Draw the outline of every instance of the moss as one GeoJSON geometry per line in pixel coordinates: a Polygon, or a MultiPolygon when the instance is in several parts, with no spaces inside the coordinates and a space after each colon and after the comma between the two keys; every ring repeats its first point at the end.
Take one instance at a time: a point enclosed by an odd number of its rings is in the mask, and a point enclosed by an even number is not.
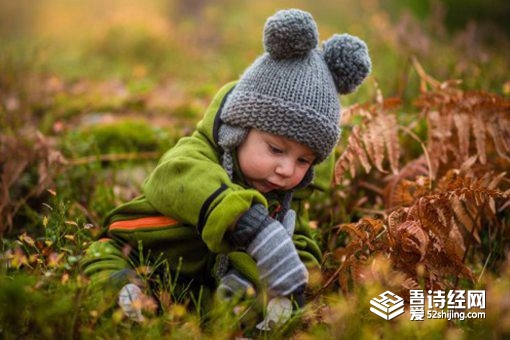
{"type": "Polygon", "coordinates": [[[152,126],[147,122],[143,120],[131,119],[123,119],[112,123],[92,125],[83,129],[76,134],[74,138],[84,139],[88,136],[92,138],[92,142],[96,147],[98,152],[102,154],[133,152],[156,151],[163,150],[169,147],[175,139],[171,137],[169,132],[161,128],[152,126]]]}

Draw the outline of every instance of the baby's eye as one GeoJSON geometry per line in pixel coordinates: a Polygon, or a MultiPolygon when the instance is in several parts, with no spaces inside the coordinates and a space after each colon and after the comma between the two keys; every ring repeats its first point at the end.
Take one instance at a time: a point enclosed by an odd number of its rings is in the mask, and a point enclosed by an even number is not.
{"type": "Polygon", "coordinates": [[[276,146],[269,144],[268,146],[271,153],[278,154],[284,153],[282,152],[284,151],[280,148],[276,146]]]}
{"type": "Polygon", "coordinates": [[[312,163],[313,162],[309,159],[305,158],[299,158],[298,161],[300,164],[311,165],[312,163]]]}

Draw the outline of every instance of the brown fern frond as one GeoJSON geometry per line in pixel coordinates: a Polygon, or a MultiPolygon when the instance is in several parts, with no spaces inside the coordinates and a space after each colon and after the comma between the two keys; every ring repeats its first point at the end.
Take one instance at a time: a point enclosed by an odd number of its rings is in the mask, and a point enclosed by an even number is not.
{"type": "Polygon", "coordinates": [[[486,164],[487,160],[486,147],[486,125],[482,116],[482,111],[477,111],[471,116],[472,130],[474,135],[476,148],[481,164],[486,164]]]}
{"type": "Polygon", "coordinates": [[[431,110],[427,116],[428,133],[428,137],[427,139],[428,143],[427,147],[431,156],[431,170],[435,176],[439,167],[440,163],[446,163],[448,160],[448,153],[449,155],[451,144],[446,142],[450,139],[452,134],[451,123],[451,115],[442,116],[440,112],[436,110],[431,110]]]}
{"type": "Polygon", "coordinates": [[[493,141],[496,152],[498,156],[504,159],[508,162],[510,162],[510,119],[499,121],[492,119],[487,126],[487,130],[493,141]]]}
{"type": "Polygon", "coordinates": [[[346,231],[353,237],[357,237],[365,245],[369,245],[384,228],[383,221],[377,219],[369,218],[364,218],[356,223],[352,223],[344,224],[340,226],[340,230],[346,231]]]}
{"type": "Polygon", "coordinates": [[[464,203],[459,197],[453,196],[451,199],[452,207],[455,217],[455,223],[459,229],[467,231],[466,237],[473,237],[476,242],[480,243],[481,241],[478,230],[477,230],[475,222],[472,215],[468,212],[464,203]]]}
{"type": "MultiPolygon", "coordinates": [[[[386,251],[388,247],[386,242],[377,237],[384,231],[384,221],[371,218],[364,218],[355,223],[348,223],[340,226],[340,230],[347,232],[350,237],[350,241],[346,246],[335,251],[335,257],[341,262],[339,267],[332,277],[337,279],[344,293],[346,294],[351,281],[358,282],[364,278],[363,273],[368,260],[372,255],[370,254],[386,251]]],[[[327,284],[332,281],[330,277],[327,284]]]]}
{"type": "MultiPolygon", "coordinates": [[[[456,286],[460,278],[475,282],[470,262],[486,258],[490,254],[498,254],[490,267],[496,268],[508,249],[506,244],[493,248],[496,241],[509,239],[510,231],[504,226],[507,210],[510,206],[510,179],[507,173],[510,166],[510,100],[497,95],[481,92],[468,92],[460,90],[456,81],[440,83],[422,73],[431,90],[423,87],[423,92],[415,103],[427,125],[427,139],[423,141],[420,132],[422,127],[414,122],[407,126],[399,125],[394,108],[391,103],[386,106],[380,90],[375,105],[361,105],[350,113],[361,117],[361,123],[355,126],[344,153],[336,164],[337,184],[347,169],[351,172],[353,188],[366,188],[365,181],[373,187],[381,187],[379,181],[387,182],[383,191],[374,191],[367,197],[353,196],[353,202],[368,202],[372,199],[379,209],[382,204],[389,215],[381,221],[362,219],[358,222],[345,225],[342,230],[349,233],[351,240],[343,249],[343,261],[337,273],[339,282],[355,282],[371,271],[362,270],[370,260],[379,255],[391,260],[392,270],[405,276],[400,284],[414,287],[421,286],[443,289],[456,286]],[[410,161],[398,173],[400,152],[397,132],[403,132],[422,147],[422,155],[410,161]],[[374,176],[356,182],[354,177],[360,168],[374,176]],[[393,174],[386,177],[389,168],[393,174]]],[[[359,205],[349,204],[350,210],[359,205]]]]}
{"type": "Polygon", "coordinates": [[[344,151],[337,161],[335,167],[334,174],[335,182],[336,184],[340,183],[343,177],[348,169],[352,178],[356,177],[355,162],[355,155],[353,149],[355,147],[351,146],[356,142],[351,142],[349,136],[349,142],[344,151]]]}
{"type": "Polygon", "coordinates": [[[458,141],[458,147],[459,157],[462,159],[466,159],[469,157],[470,135],[470,122],[468,114],[460,114],[457,112],[453,112],[453,120],[456,128],[458,141]]]}
{"type": "Polygon", "coordinates": [[[504,174],[493,176],[489,174],[476,175],[470,158],[461,169],[453,169],[442,178],[435,193],[421,197],[411,207],[396,209],[388,218],[388,224],[389,236],[393,251],[390,255],[396,266],[411,276],[417,275],[415,268],[419,264],[424,266],[429,286],[449,287],[455,283],[447,280],[447,276],[462,277],[473,280],[473,274],[464,261],[468,247],[473,243],[481,244],[481,234],[488,225],[496,230],[490,234],[498,234],[497,229],[499,222],[497,217],[498,205],[508,198],[507,194],[494,188],[503,180],[504,174]],[[419,247],[426,243],[422,233],[426,234],[429,240],[427,248],[419,247]]]}
{"type": "Polygon", "coordinates": [[[390,237],[395,251],[392,255],[395,265],[405,271],[410,275],[415,275],[413,264],[422,263],[425,267],[430,285],[446,285],[444,280],[447,275],[460,275],[467,278],[472,278],[472,273],[463,262],[466,249],[467,236],[476,237],[483,224],[479,212],[471,210],[478,201],[483,199],[487,202],[487,197],[462,188],[452,192],[431,195],[420,198],[417,203],[407,210],[406,220],[402,222],[404,215],[400,214],[400,218],[396,219],[391,214],[388,220],[390,237]],[[426,249],[419,246],[426,244],[424,234],[430,239],[426,249]],[[459,225],[465,229],[469,229],[467,233],[462,234],[459,225]],[[415,238],[410,237],[411,232],[415,238]]]}
{"type": "Polygon", "coordinates": [[[464,258],[465,253],[467,248],[465,243],[464,238],[460,231],[458,225],[451,220],[451,226],[447,241],[447,247],[449,247],[459,260],[464,258]]]}
{"type": "Polygon", "coordinates": [[[421,197],[416,204],[410,210],[410,214],[409,218],[419,221],[421,225],[424,229],[428,230],[434,234],[439,236],[441,240],[445,240],[448,235],[449,230],[447,222],[443,216],[442,211],[448,207],[448,202],[437,195],[433,195],[426,197],[421,197]]]}
{"type": "Polygon", "coordinates": [[[343,292],[346,294],[351,286],[351,282],[355,279],[360,271],[361,261],[359,254],[363,249],[363,243],[358,239],[354,239],[344,248],[340,248],[335,251],[335,256],[340,263],[339,267],[333,275],[329,278],[325,284],[325,286],[330,285],[333,281],[337,280],[343,292]]]}
{"type": "Polygon", "coordinates": [[[384,141],[388,156],[390,167],[393,174],[398,174],[399,170],[400,145],[398,139],[398,123],[395,115],[385,115],[385,119],[381,119],[380,122],[383,127],[383,133],[384,141]]]}
{"type": "Polygon", "coordinates": [[[490,181],[487,185],[487,189],[493,190],[497,189],[500,184],[507,174],[506,172],[503,172],[498,175],[489,177],[490,181]]]}
{"type": "Polygon", "coordinates": [[[325,286],[329,285],[333,280],[337,280],[344,294],[345,294],[349,291],[350,283],[352,280],[353,275],[350,269],[356,266],[357,264],[354,257],[350,256],[345,259],[344,260],[337,271],[326,283],[325,286]]]}
{"type": "Polygon", "coordinates": [[[460,169],[453,169],[440,179],[438,187],[433,191],[425,192],[408,207],[397,208],[384,220],[364,218],[357,222],[342,225],[341,229],[349,233],[351,240],[342,251],[342,263],[337,272],[337,280],[342,285],[360,282],[367,279],[367,265],[374,256],[386,254],[391,261],[395,275],[404,275],[405,280],[400,280],[401,284],[413,285],[423,281],[427,288],[449,289],[455,286],[460,277],[474,282],[474,275],[465,261],[468,249],[473,244],[480,244],[482,231],[486,225],[498,225],[497,216],[498,206],[508,199],[508,194],[493,188],[503,181],[505,175],[477,174],[473,165],[473,160],[469,158],[460,169]],[[378,238],[385,229],[386,224],[388,232],[382,240],[378,238]]]}
{"type": "Polygon", "coordinates": [[[352,136],[352,143],[350,143],[352,152],[356,155],[364,169],[366,173],[369,173],[372,167],[369,161],[368,156],[362,144],[360,133],[360,127],[356,125],[353,129],[352,136]]]}
{"type": "Polygon", "coordinates": [[[366,237],[366,235],[361,229],[358,224],[352,223],[348,223],[350,224],[345,224],[340,227],[340,230],[345,231],[347,231],[350,235],[351,237],[354,236],[363,241],[366,237]]]}
{"type": "Polygon", "coordinates": [[[356,260],[351,262],[350,270],[353,281],[357,283],[364,281],[365,277],[364,274],[365,268],[368,262],[368,256],[365,254],[361,254],[356,260]]]}
{"type": "Polygon", "coordinates": [[[399,174],[393,175],[390,177],[384,189],[383,197],[386,209],[391,210],[400,207],[407,207],[412,205],[420,197],[430,193],[430,181],[428,177],[426,177],[429,171],[427,162],[425,157],[421,157],[408,163],[406,166],[402,168],[399,174]]]}
{"type": "Polygon", "coordinates": [[[429,242],[429,238],[427,233],[421,228],[420,224],[416,221],[409,220],[393,228],[391,233],[397,247],[400,247],[400,252],[408,254],[415,254],[419,255],[418,260],[412,262],[415,263],[422,260],[426,254],[429,242]]]}
{"type": "Polygon", "coordinates": [[[436,87],[434,91],[423,93],[421,98],[416,103],[427,118],[428,126],[428,135],[427,148],[431,156],[433,178],[440,171],[441,165],[458,166],[469,157],[474,155],[478,156],[479,162],[483,165],[487,164],[487,160],[496,156],[500,157],[498,166],[504,168],[509,166],[510,156],[510,100],[497,95],[483,92],[464,92],[449,86],[444,88],[436,87]]]}
{"type": "Polygon", "coordinates": [[[335,180],[338,184],[348,169],[352,178],[356,176],[356,168],[361,165],[366,173],[369,173],[373,167],[383,173],[387,172],[383,165],[385,160],[387,159],[392,173],[397,174],[399,169],[400,146],[398,142],[398,123],[395,114],[389,111],[399,105],[400,101],[393,99],[379,99],[381,102],[371,106],[363,106],[359,105],[349,109],[349,116],[353,117],[358,116],[362,117],[361,122],[353,127],[352,131],[348,139],[346,147],[340,156],[336,164],[335,171],[335,180]]]}
{"type": "Polygon", "coordinates": [[[374,165],[379,171],[384,172],[382,165],[384,159],[384,155],[385,147],[383,136],[383,127],[380,123],[381,119],[380,116],[376,116],[374,119],[366,123],[364,132],[361,137],[364,145],[367,150],[367,154],[374,165]]]}
{"type": "Polygon", "coordinates": [[[407,207],[411,205],[415,202],[417,197],[414,195],[421,189],[417,187],[416,182],[405,179],[403,179],[398,182],[398,186],[392,187],[391,195],[388,200],[389,200],[389,208],[398,207],[407,207]]]}

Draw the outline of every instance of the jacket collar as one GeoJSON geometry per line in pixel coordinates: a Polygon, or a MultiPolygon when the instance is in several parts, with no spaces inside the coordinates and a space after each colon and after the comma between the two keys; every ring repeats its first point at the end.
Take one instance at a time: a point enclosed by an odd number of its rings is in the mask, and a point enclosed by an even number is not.
{"type": "Polygon", "coordinates": [[[221,117],[221,112],[229,96],[235,87],[235,85],[229,89],[223,97],[221,101],[220,105],[215,115],[214,121],[213,124],[213,139],[215,143],[216,146],[218,146],[218,142],[219,136],[218,137],[220,127],[223,122],[220,117],[221,117]]]}
{"type": "Polygon", "coordinates": [[[230,82],[223,86],[216,94],[212,100],[205,113],[201,121],[197,125],[197,132],[205,136],[214,147],[218,149],[218,131],[221,124],[220,113],[230,93],[235,86],[236,82],[230,82]]]}

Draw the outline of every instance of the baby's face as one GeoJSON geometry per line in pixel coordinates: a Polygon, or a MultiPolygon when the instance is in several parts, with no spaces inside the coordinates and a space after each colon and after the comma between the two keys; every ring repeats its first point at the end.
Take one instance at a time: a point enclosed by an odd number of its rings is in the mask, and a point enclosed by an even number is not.
{"type": "Polygon", "coordinates": [[[238,148],[237,152],[240,169],[249,185],[260,192],[265,193],[275,190],[290,190],[299,184],[315,160],[315,155],[310,148],[297,142],[284,137],[268,133],[255,129],[251,129],[245,140],[238,148]]]}

